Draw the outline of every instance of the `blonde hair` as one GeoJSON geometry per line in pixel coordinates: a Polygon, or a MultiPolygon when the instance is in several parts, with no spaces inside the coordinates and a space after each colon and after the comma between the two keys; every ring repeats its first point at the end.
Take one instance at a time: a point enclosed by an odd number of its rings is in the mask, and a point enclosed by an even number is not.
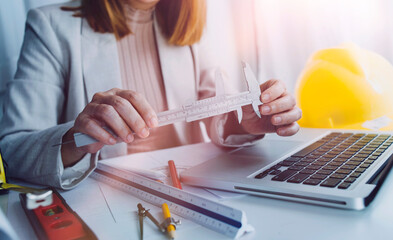
{"type": "MultiPolygon", "coordinates": [[[[206,0],[160,0],[156,6],[156,13],[158,22],[165,36],[170,44],[182,46],[187,45],[191,45],[197,42],[201,39],[206,21],[206,0]]],[[[64,11],[77,11],[73,16],[84,17],[94,31],[102,33],[114,33],[117,39],[120,39],[132,32],[127,23],[127,18],[124,6],[128,2],[125,0],[82,0],[81,6],[76,8],[62,7],[64,11]]]]}

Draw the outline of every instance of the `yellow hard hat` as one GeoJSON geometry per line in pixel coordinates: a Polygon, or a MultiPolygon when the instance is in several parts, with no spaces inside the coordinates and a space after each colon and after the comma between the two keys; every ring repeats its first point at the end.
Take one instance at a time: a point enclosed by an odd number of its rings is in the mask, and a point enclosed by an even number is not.
{"type": "Polygon", "coordinates": [[[299,123],[303,127],[321,128],[366,129],[393,130],[393,66],[385,59],[376,53],[362,49],[354,45],[344,45],[339,47],[320,50],[313,54],[308,61],[297,82],[296,89],[296,96],[299,106],[302,110],[303,116],[299,123]]]}

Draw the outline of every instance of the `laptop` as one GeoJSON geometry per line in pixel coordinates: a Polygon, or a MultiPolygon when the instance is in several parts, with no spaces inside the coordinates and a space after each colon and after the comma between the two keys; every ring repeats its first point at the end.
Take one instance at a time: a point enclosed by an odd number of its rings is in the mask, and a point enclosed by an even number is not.
{"type": "Polygon", "coordinates": [[[304,128],[296,135],[286,138],[269,135],[255,145],[248,147],[243,147],[219,156],[182,172],[181,181],[186,184],[203,187],[251,194],[259,196],[339,208],[361,210],[368,206],[372,201],[383,183],[393,164],[393,138],[392,133],[361,131],[335,131],[323,129],[310,129],[304,128]]]}

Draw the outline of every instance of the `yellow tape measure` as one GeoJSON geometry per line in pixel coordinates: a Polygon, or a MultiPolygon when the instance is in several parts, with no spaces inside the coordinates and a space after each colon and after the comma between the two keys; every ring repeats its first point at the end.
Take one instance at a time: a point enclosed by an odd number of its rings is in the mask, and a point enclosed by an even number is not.
{"type": "Polygon", "coordinates": [[[1,150],[0,152],[0,184],[6,183],[6,177],[4,168],[3,161],[1,153],[1,150]]]}
{"type": "Polygon", "coordinates": [[[0,153],[0,191],[3,190],[12,190],[24,193],[29,193],[38,191],[42,191],[42,189],[39,189],[22,186],[14,184],[11,184],[7,183],[6,179],[6,175],[3,161],[1,153],[1,150],[0,153]]]}

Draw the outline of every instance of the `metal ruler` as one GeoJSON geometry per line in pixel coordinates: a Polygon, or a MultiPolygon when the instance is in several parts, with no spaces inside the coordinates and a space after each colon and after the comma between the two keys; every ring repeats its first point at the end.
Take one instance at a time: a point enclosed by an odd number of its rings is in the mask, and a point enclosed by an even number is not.
{"type": "Polygon", "coordinates": [[[91,175],[94,179],[101,181],[133,195],[152,204],[160,207],[163,203],[167,203],[171,211],[180,216],[193,221],[215,231],[219,232],[231,238],[236,238],[253,228],[247,224],[247,220],[244,212],[204,198],[164,184],[155,181],[136,174],[132,173],[100,163],[99,163],[96,169],[91,175]]]}
{"type": "MultiPolygon", "coordinates": [[[[226,113],[233,111],[237,111],[237,117],[240,124],[243,115],[242,110],[242,106],[250,105],[251,104],[256,114],[261,117],[258,106],[262,104],[260,97],[261,93],[259,84],[249,65],[243,61],[243,71],[248,87],[248,91],[229,95],[224,93],[223,80],[220,70],[216,72],[216,96],[202,100],[194,101],[185,104],[179,108],[158,113],[157,115],[158,119],[158,126],[162,126],[171,124],[182,121],[190,122],[226,113]]],[[[85,134],[79,133],[74,134],[75,145],[79,147],[97,142],[97,140],[85,134]]],[[[104,128],[113,135],[115,134],[107,128],[104,128]]]]}

